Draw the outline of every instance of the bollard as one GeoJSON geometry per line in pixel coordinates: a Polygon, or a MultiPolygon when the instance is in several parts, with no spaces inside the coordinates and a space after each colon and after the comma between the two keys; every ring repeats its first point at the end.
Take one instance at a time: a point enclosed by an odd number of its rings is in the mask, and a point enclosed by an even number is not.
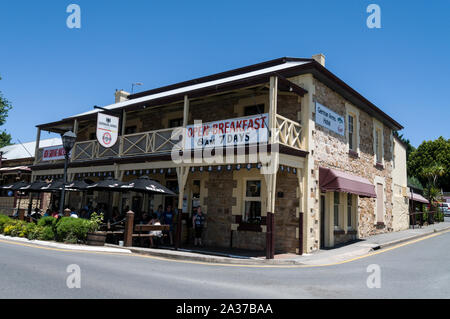
{"type": "Polygon", "coordinates": [[[127,212],[126,217],[124,235],[124,246],[128,247],[132,246],[132,237],[134,229],[134,212],[130,210],[130,211],[127,212]]]}
{"type": "Polygon", "coordinates": [[[22,220],[22,222],[25,218],[25,209],[19,209],[18,214],[19,220],[22,220]]]}

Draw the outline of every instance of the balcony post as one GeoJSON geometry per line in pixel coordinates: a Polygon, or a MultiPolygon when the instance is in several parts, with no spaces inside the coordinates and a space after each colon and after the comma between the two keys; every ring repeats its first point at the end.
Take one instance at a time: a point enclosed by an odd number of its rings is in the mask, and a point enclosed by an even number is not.
{"type": "Polygon", "coordinates": [[[37,130],[36,144],[35,147],[35,152],[34,165],[36,165],[38,163],[39,159],[38,160],[39,152],[39,147],[41,134],[41,130],[39,127],[37,130]]]}
{"type": "Polygon", "coordinates": [[[270,77],[269,99],[269,128],[270,132],[269,143],[274,143],[275,141],[276,115],[277,113],[277,104],[278,82],[278,77],[274,76],[270,77]]]}
{"type": "Polygon", "coordinates": [[[123,156],[124,138],[126,127],[126,112],[124,108],[122,111],[121,129],[121,133],[119,137],[119,156],[123,156]]]}

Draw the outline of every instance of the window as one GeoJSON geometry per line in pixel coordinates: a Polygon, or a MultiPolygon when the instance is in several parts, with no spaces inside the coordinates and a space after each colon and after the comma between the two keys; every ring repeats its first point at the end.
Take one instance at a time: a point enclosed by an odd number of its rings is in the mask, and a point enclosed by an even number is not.
{"type": "Polygon", "coordinates": [[[244,116],[247,116],[256,115],[264,113],[264,104],[257,104],[259,105],[248,106],[244,108],[244,116]]]}
{"type": "Polygon", "coordinates": [[[125,128],[125,135],[133,134],[136,133],[137,129],[137,127],[135,126],[129,126],[125,128]]]}
{"type": "Polygon", "coordinates": [[[381,134],[381,130],[377,128],[375,131],[375,148],[376,162],[378,163],[382,163],[382,147],[381,134]]]}
{"type": "Polygon", "coordinates": [[[352,221],[353,203],[353,198],[352,194],[347,194],[347,226],[348,228],[352,228],[352,221]]]}
{"type": "Polygon", "coordinates": [[[348,135],[349,145],[349,149],[353,151],[356,151],[356,135],[354,131],[354,125],[355,119],[353,115],[348,115],[348,135]]]}
{"type": "Polygon", "coordinates": [[[253,223],[261,223],[261,180],[247,180],[246,183],[244,201],[244,210],[245,208],[243,219],[244,222],[253,223]]]}
{"type": "Polygon", "coordinates": [[[183,126],[183,118],[176,118],[178,119],[173,119],[169,120],[169,128],[179,127],[183,126]]]}
{"type": "Polygon", "coordinates": [[[339,213],[340,197],[340,193],[338,192],[334,192],[334,224],[335,228],[339,227],[339,213]]]}

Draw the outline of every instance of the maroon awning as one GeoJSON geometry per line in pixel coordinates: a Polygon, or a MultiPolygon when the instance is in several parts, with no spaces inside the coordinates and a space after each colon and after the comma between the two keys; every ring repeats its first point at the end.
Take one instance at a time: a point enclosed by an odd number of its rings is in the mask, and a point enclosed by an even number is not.
{"type": "Polygon", "coordinates": [[[418,202],[425,203],[425,204],[429,204],[429,201],[423,197],[423,196],[419,194],[411,193],[411,200],[418,202]]]}
{"type": "Polygon", "coordinates": [[[319,185],[322,191],[331,191],[344,192],[359,195],[365,197],[369,197],[376,198],[375,186],[366,179],[359,176],[352,175],[344,172],[332,169],[320,167],[319,170],[319,185]]]}

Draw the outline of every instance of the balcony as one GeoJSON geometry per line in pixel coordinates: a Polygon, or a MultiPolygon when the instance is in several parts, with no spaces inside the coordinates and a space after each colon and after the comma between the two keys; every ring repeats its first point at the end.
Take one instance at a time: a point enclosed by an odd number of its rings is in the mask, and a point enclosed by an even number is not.
{"type": "MultiPolygon", "coordinates": [[[[181,126],[176,128],[164,129],[119,136],[118,140],[114,146],[110,148],[105,148],[100,145],[97,140],[93,140],[77,142],[72,150],[71,157],[71,162],[77,162],[106,159],[111,158],[122,158],[145,155],[169,154],[174,147],[183,150],[183,143],[179,143],[180,140],[172,139],[172,133],[176,130],[180,130],[181,126]]],[[[303,150],[301,140],[302,126],[296,122],[277,114],[275,123],[276,131],[274,136],[275,140],[274,142],[298,150],[303,150]]],[[[63,160],[55,161],[42,161],[43,148],[39,148],[36,164],[48,164],[61,163],[63,160]]]]}

